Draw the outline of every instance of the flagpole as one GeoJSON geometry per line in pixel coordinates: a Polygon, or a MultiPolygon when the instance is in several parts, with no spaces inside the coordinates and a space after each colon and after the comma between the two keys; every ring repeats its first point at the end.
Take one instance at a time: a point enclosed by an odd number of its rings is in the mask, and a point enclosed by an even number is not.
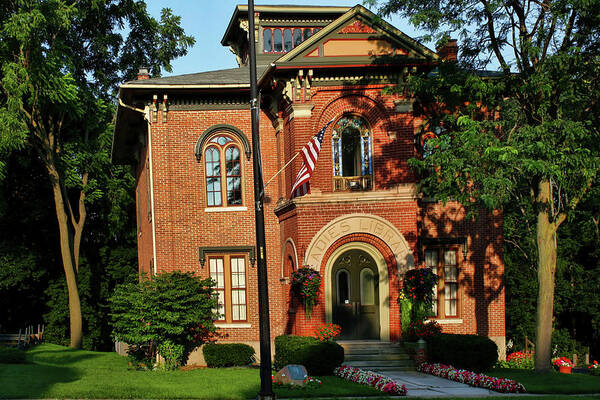
{"type": "Polygon", "coordinates": [[[268,297],[268,286],[266,256],[263,195],[264,191],[261,160],[259,128],[259,118],[260,106],[258,100],[256,64],[256,55],[254,13],[254,0],[248,0],[249,42],[250,97],[252,134],[254,185],[255,215],[257,254],[258,295],[259,313],[260,359],[260,375],[261,385],[257,398],[263,400],[275,399],[272,387],[270,323],[268,297]]]}
{"type": "Polygon", "coordinates": [[[301,152],[297,152],[292,159],[291,159],[267,181],[264,185],[264,187],[268,186],[269,183],[274,179],[290,164],[301,154],[301,152]]]}

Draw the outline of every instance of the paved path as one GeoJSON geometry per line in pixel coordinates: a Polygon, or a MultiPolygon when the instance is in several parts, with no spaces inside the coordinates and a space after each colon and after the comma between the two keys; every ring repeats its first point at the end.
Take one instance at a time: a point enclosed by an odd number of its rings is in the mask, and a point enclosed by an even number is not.
{"type": "Polygon", "coordinates": [[[397,383],[405,385],[407,392],[407,397],[474,397],[497,396],[513,396],[516,394],[505,394],[482,388],[478,388],[457,382],[434,376],[414,371],[403,371],[393,372],[381,372],[381,374],[388,376],[396,381],[397,383]]]}

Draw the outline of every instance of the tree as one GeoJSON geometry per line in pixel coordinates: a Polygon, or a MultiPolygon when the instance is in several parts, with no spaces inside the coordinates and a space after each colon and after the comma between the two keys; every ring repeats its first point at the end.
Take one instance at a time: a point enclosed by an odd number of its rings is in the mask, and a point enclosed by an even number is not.
{"type": "Polygon", "coordinates": [[[498,209],[510,202],[532,206],[536,220],[526,222],[534,226],[538,288],[537,302],[535,370],[544,371],[550,368],[554,289],[557,253],[557,230],[573,213],[586,192],[597,178],[599,163],[598,143],[600,60],[599,56],[600,20],[598,0],[583,2],[568,0],[441,0],[387,0],[379,10],[383,14],[399,13],[441,44],[457,33],[461,39],[461,66],[442,65],[430,80],[415,76],[412,87],[428,107],[426,115],[430,127],[438,127],[439,137],[430,141],[427,159],[413,160],[412,165],[424,172],[432,171],[423,181],[422,188],[426,194],[444,201],[454,199],[465,205],[498,209]],[[496,62],[500,70],[492,79],[474,71],[489,66],[491,61],[496,62]]]}
{"type": "Polygon", "coordinates": [[[149,66],[153,74],[158,75],[162,69],[170,71],[170,60],[186,53],[186,49],[194,43],[193,38],[186,36],[179,25],[180,19],[168,9],[163,10],[160,22],[149,16],[144,2],[129,0],[15,0],[3,2],[0,8],[0,58],[2,65],[0,76],[0,157],[25,146],[31,146],[44,166],[52,189],[52,199],[58,226],[60,251],[68,292],[71,346],[79,349],[82,342],[82,321],[77,279],[81,243],[88,214],[87,207],[102,196],[105,189],[99,185],[97,176],[110,167],[110,122],[113,116],[112,97],[118,82],[134,78],[137,66],[149,66]]]}

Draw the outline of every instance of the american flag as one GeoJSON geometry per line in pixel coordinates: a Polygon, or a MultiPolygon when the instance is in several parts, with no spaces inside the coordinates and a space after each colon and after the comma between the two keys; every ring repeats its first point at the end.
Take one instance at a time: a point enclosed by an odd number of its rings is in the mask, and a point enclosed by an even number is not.
{"type": "Polygon", "coordinates": [[[334,120],[331,120],[305,145],[301,151],[303,162],[302,166],[298,173],[296,180],[291,191],[291,199],[310,193],[310,185],[309,181],[311,177],[318,158],[325,131],[327,128],[334,120]]]}

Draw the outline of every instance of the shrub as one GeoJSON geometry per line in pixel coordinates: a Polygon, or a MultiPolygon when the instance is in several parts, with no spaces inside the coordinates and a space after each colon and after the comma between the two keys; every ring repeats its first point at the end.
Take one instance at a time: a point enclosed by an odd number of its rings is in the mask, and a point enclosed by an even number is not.
{"type": "Polygon", "coordinates": [[[288,335],[283,335],[275,338],[275,368],[279,369],[289,364],[297,364],[304,365],[309,375],[333,375],[335,369],[341,365],[344,359],[344,349],[338,344],[331,341],[327,341],[321,342],[312,337],[308,337],[288,335]]]}
{"type": "Polygon", "coordinates": [[[26,363],[26,355],[24,351],[15,348],[7,347],[0,347],[0,364],[22,364],[26,363]]]}
{"type": "Polygon", "coordinates": [[[428,340],[428,358],[430,363],[440,363],[452,366],[456,368],[479,372],[488,370],[496,364],[498,359],[497,346],[490,338],[474,335],[441,334],[433,337],[428,340]]]}
{"type": "Polygon", "coordinates": [[[210,279],[203,280],[190,273],[173,272],[158,275],[149,280],[117,286],[110,300],[114,339],[128,343],[131,347],[130,358],[139,365],[143,364],[149,368],[156,351],[165,361],[163,368],[172,369],[185,363],[189,354],[194,348],[211,339],[216,329],[213,323],[215,316],[212,310],[217,306],[216,296],[212,288],[214,282],[210,279]]]}
{"type": "Polygon", "coordinates": [[[533,354],[531,353],[514,352],[508,355],[506,361],[498,361],[497,365],[501,368],[522,369],[534,369],[534,363],[533,354]]]}
{"type": "Polygon", "coordinates": [[[431,321],[425,322],[421,320],[418,320],[409,324],[405,332],[403,332],[403,339],[407,341],[417,341],[421,338],[425,340],[441,334],[442,330],[441,326],[435,321],[431,321]]]}
{"type": "Polygon", "coordinates": [[[251,364],[254,360],[255,349],[247,344],[239,343],[226,343],[224,344],[208,343],[203,346],[203,353],[207,366],[212,368],[238,366],[243,366],[251,364]]]}

